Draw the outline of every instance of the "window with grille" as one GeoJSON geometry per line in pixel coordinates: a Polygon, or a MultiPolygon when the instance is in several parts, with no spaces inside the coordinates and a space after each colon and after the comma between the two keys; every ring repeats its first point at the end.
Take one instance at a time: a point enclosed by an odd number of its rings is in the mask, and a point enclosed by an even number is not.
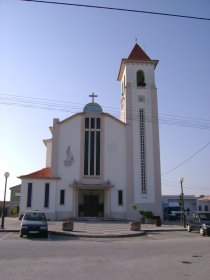
{"type": "Polygon", "coordinates": [[[144,109],[140,109],[139,114],[140,133],[140,159],[141,177],[141,192],[143,193],[147,193],[146,176],[146,166],[145,149],[145,118],[144,109]]]}

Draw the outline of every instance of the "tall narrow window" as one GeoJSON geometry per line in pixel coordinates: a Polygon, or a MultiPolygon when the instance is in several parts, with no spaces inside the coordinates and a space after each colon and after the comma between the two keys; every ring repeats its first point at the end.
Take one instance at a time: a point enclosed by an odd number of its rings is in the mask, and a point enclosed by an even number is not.
{"type": "Polygon", "coordinates": [[[138,70],[136,74],[137,82],[137,86],[145,86],[146,85],[145,80],[144,72],[142,70],[138,70]]]}
{"type": "Polygon", "coordinates": [[[60,190],[60,205],[64,205],[65,203],[65,190],[61,189],[63,190],[60,190]]]}
{"type": "Polygon", "coordinates": [[[100,137],[101,131],[101,119],[99,118],[85,118],[85,129],[84,150],[84,175],[89,176],[100,176],[100,151],[101,151],[100,147],[101,135],[100,137]]]}
{"type": "Polygon", "coordinates": [[[95,150],[95,135],[94,131],[89,132],[91,133],[90,153],[90,175],[94,175],[94,164],[95,152],[94,154],[95,150]]]}
{"type": "Polygon", "coordinates": [[[124,191],[120,190],[118,192],[118,205],[123,205],[123,192],[124,191]]]}
{"type": "Polygon", "coordinates": [[[28,187],[27,198],[27,207],[31,207],[32,203],[32,183],[28,183],[28,187]]]}
{"type": "Polygon", "coordinates": [[[85,118],[85,128],[89,128],[89,118],[85,118]]]}
{"type": "Polygon", "coordinates": [[[100,131],[97,131],[96,134],[96,175],[100,175],[100,131]]]}
{"type": "Polygon", "coordinates": [[[44,203],[44,207],[47,208],[49,207],[49,193],[50,185],[51,184],[47,183],[45,185],[45,192],[44,203]]]}
{"type": "Polygon", "coordinates": [[[88,171],[89,155],[89,132],[87,131],[85,131],[85,144],[84,159],[84,175],[88,175],[88,171]]]}
{"type": "Polygon", "coordinates": [[[144,110],[142,109],[141,108],[139,113],[140,133],[140,159],[141,177],[141,192],[143,193],[147,193],[146,178],[146,167],[145,150],[145,121],[144,110]]]}

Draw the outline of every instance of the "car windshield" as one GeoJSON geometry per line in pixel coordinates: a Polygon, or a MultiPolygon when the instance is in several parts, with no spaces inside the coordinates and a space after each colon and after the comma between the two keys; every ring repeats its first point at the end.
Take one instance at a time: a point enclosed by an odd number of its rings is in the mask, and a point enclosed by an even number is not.
{"type": "Polygon", "coordinates": [[[45,215],[42,213],[26,213],[24,216],[24,220],[37,221],[44,221],[45,219],[45,215]]]}
{"type": "Polygon", "coordinates": [[[210,221],[210,213],[201,213],[203,214],[199,214],[200,219],[204,221],[210,221]]]}

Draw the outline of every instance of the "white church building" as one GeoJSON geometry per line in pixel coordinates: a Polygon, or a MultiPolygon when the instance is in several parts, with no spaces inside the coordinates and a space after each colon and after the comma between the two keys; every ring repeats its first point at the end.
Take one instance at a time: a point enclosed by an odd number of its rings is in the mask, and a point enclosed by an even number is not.
{"type": "Polygon", "coordinates": [[[84,108],[82,112],[77,113],[63,120],[55,119],[51,128],[52,138],[43,141],[46,147],[46,163],[45,168],[29,174],[20,176],[21,184],[20,214],[30,209],[44,211],[49,219],[61,220],[67,217],[73,218],[84,217],[98,217],[114,219],[130,219],[134,215],[131,205],[136,204],[139,210],[150,210],[156,215],[162,215],[161,197],[160,159],[157,92],[155,81],[155,71],[158,61],[151,59],[137,43],[128,57],[122,59],[117,80],[121,82],[121,110],[119,119],[103,111],[102,107],[95,102],[95,94],[89,96],[93,99],[84,108]]]}

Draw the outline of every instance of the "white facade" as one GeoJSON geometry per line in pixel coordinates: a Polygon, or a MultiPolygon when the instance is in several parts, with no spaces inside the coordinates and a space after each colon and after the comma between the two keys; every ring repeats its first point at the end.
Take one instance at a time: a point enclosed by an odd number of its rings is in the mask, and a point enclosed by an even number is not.
{"type": "Polygon", "coordinates": [[[197,198],[197,211],[210,212],[210,196],[208,195],[201,195],[201,196],[197,198]]]}
{"type": "Polygon", "coordinates": [[[122,95],[121,100],[121,121],[108,114],[103,112],[101,106],[94,102],[95,96],[91,96],[93,101],[85,106],[83,112],[74,115],[62,121],[54,118],[52,130],[52,139],[44,140],[46,147],[46,167],[36,172],[22,176],[20,212],[23,212],[28,209],[35,209],[44,211],[49,219],[63,219],[67,217],[96,217],[130,219],[134,214],[130,205],[135,203],[140,210],[150,210],[156,215],[161,215],[161,195],[159,141],[157,99],[157,90],[155,86],[154,70],[158,62],[150,59],[136,43],[128,59],[123,59],[121,65],[118,78],[121,82],[122,95]],[[138,84],[143,75],[144,83],[138,84]]]}

